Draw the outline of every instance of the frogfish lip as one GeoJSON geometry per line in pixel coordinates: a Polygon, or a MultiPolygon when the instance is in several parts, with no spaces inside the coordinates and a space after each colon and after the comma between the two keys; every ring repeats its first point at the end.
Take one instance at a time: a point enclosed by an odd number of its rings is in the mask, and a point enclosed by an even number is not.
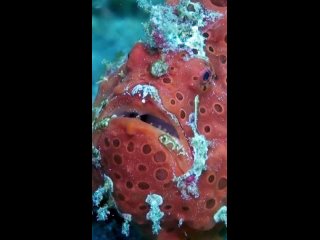
{"type": "Polygon", "coordinates": [[[140,111],[136,109],[121,109],[121,111],[116,111],[114,114],[118,117],[135,119],[139,120],[156,128],[167,134],[171,135],[171,136],[176,138],[179,139],[178,133],[175,127],[165,120],[155,115],[151,114],[147,111],[143,110],[140,111]]]}
{"type": "Polygon", "coordinates": [[[184,158],[184,160],[180,159],[178,163],[182,174],[183,173],[187,172],[193,162],[191,149],[183,129],[178,122],[170,116],[160,104],[149,97],[146,97],[144,102],[138,95],[133,96],[125,94],[113,97],[98,118],[97,121],[100,121],[107,117],[116,116],[109,121],[118,121],[122,124],[126,124],[128,134],[133,133],[138,129],[145,128],[146,135],[149,131],[153,131],[158,136],[165,134],[177,139],[183,148],[186,154],[183,156],[177,154],[177,158],[184,158]]]}

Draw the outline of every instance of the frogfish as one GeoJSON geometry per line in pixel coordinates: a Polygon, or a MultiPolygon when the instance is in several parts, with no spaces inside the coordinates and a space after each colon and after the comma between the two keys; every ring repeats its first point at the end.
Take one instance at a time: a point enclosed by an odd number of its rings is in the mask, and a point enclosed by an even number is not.
{"type": "Polygon", "coordinates": [[[171,0],[163,7],[148,6],[151,16],[147,31],[150,37],[150,42],[138,42],[118,68],[106,74],[100,83],[98,93],[93,104],[92,125],[92,185],[93,203],[99,219],[108,219],[111,207],[115,209],[124,217],[123,234],[129,236],[130,224],[138,225],[147,239],[224,239],[222,232],[227,226],[227,28],[227,1],[221,0],[178,1],[171,0]],[[177,26],[172,32],[169,28],[177,26]],[[172,25],[167,22],[172,21],[172,25]]]}

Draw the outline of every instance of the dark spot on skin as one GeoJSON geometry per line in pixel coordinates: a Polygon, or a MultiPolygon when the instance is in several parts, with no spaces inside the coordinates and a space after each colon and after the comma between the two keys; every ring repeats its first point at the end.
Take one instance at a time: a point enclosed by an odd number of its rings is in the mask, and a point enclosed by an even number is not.
{"type": "Polygon", "coordinates": [[[189,211],[189,207],[187,206],[183,206],[182,209],[184,211],[189,211]]]}
{"type": "Polygon", "coordinates": [[[127,151],[129,152],[133,152],[134,150],[134,143],[133,142],[129,142],[128,146],[127,147],[127,151]]]}
{"type": "Polygon", "coordinates": [[[176,94],[176,98],[180,101],[182,101],[184,97],[183,96],[180,92],[177,92],[176,94]]]}
{"type": "Polygon", "coordinates": [[[147,209],[147,206],[146,205],[142,205],[138,208],[143,211],[147,209]]]}
{"type": "Polygon", "coordinates": [[[170,182],[166,183],[162,186],[165,188],[170,188],[172,185],[172,183],[170,182]]]}
{"type": "Polygon", "coordinates": [[[180,113],[180,118],[184,119],[186,115],[185,111],[181,110],[180,113]]]}
{"type": "Polygon", "coordinates": [[[163,80],[163,82],[167,84],[171,83],[171,79],[167,77],[166,76],[163,80]]]}
{"type": "Polygon", "coordinates": [[[215,203],[215,200],[214,199],[210,199],[206,201],[206,208],[210,209],[214,207],[215,203]]]}
{"type": "Polygon", "coordinates": [[[167,205],[164,207],[166,210],[169,210],[173,207],[171,205],[167,205]]]}
{"type": "Polygon", "coordinates": [[[224,55],[220,55],[219,58],[222,64],[225,64],[227,60],[227,57],[224,55]]]}
{"type": "Polygon", "coordinates": [[[124,201],[125,199],[124,195],[120,193],[119,192],[118,196],[117,196],[120,201],[124,201]]]}
{"type": "Polygon", "coordinates": [[[140,182],[138,185],[138,187],[142,190],[146,190],[150,188],[149,184],[145,182],[140,182]]]}
{"type": "Polygon", "coordinates": [[[156,180],[157,178],[160,182],[161,181],[165,180],[168,176],[168,171],[166,169],[162,168],[160,169],[158,169],[155,174],[156,180]]]}
{"type": "Polygon", "coordinates": [[[222,106],[219,104],[215,104],[214,107],[215,111],[219,113],[221,113],[223,110],[222,106]]]}
{"type": "Polygon", "coordinates": [[[121,179],[121,177],[118,173],[114,173],[115,178],[117,179],[121,179]]]}
{"type": "Polygon", "coordinates": [[[211,183],[214,181],[215,177],[214,175],[210,175],[208,178],[208,182],[211,183]]]}
{"type": "Polygon", "coordinates": [[[126,183],[127,188],[131,189],[133,187],[133,183],[129,181],[126,183]]]}
{"type": "Polygon", "coordinates": [[[109,147],[110,145],[109,139],[107,138],[105,138],[104,141],[106,147],[109,147]]]}
{"type": "Polygon", "coordinates": [[[114,139],[113,142],[113,146],[115,147],[119,147],[120,143],[119,139],[114,139]]]}
{"type": "Polygon", "coordinates": [[[145,144],[147,145],[144,145],[142,150],[144,154],[149,154],[151,151],[152,150],[150,145],[149,144],[145,144]]]}
{"type": "Polygon", "coordinates": [[[219,180],[218,184],[218,188],[221,190],[227,187],[227,179],[224,177],[223,177],[219,180]]]}
{"type": "Polygon", "coordinates": [[[114,158],[114,162],[119,165],[123,164],[122,163],[122,157],[120,155],[116,154],[115,154],[113,158],[114,158]]]}
{"type": "Polygon", "coordinates": [[[162,151],[157,151],[159,152],[155,153],[154,157],[154,161],[158,163],[164,162],[166,159],[166,154],[162,151]]]}
{"type": "Polygon", "coordinates": [[[141,164],[138,166],[138,170],[141,171],[146,171],[147,169],[147,167],[145,165],[141,164]]]}

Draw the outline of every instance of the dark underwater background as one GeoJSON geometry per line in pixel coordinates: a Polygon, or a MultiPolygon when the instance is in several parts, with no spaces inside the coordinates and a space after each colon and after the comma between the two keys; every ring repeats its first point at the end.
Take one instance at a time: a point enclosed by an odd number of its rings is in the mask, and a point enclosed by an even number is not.
{"type": "MultiPolygon", "coordinates": [[[[98,89],[98,84],[95,83],[105,74],[106,66],[103,62],[111,63],[128,54],[135,43],[139,40],[144,40],[144,30],[142,23],[148,20],[148,15],[139,8],[135,0],[92,0],[92,102],[94,99],[98,89]]],[[[95,214],[92,217],[92,240],[119,240],[123,239],[142,240],[134,226],[130,226],[130,235],[128,238],[121,234],[122,218],[118,215],[116,211],[112,211],[109,218],[106,222],[97,222],[95,214]]],[[[155,4],[164,2],[164,0],[153,0],[152,2],[155,4]]]]}

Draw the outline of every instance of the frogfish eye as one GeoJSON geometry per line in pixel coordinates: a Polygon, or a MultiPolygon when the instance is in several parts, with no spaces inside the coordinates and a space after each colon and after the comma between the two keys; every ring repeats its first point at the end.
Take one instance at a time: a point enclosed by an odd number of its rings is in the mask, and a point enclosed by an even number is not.
{"type": "Polygon", "coordinates": [[[203,79],[204,81],[208,81],[211,75],[211,71],[210,70],[206,70],[203,75],[203,79]]]}

